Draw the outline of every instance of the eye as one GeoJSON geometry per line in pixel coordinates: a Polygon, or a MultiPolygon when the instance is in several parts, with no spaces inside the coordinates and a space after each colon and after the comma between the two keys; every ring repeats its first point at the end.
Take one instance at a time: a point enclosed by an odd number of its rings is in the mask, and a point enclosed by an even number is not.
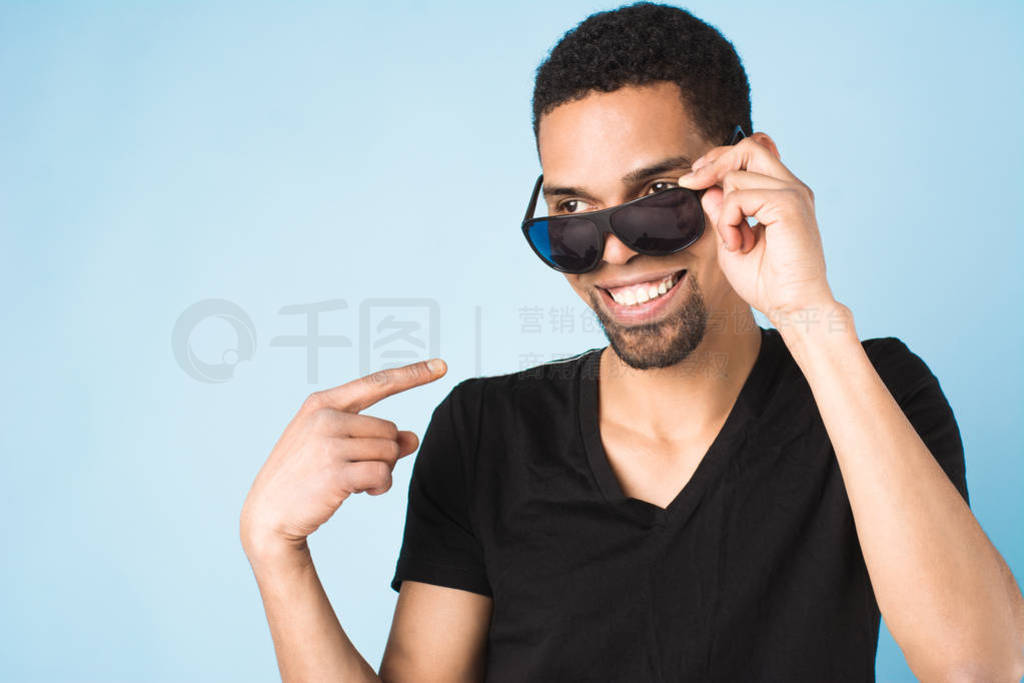
{"type": "Polygon", "coordinates": [[[556,206],[556,213],[575,213],[581,210],[581,206],[588,206],[586,202],[578,199],[569,199],[571,200],[566,200],[560,203],[556,206]]]}
{"type": "Polygon", "coordinates": [[[663,191],[677,186],[677,183],[668,181],[657,181],[649,186],[649,190],[648,194],[651,194],[663,191]]]}

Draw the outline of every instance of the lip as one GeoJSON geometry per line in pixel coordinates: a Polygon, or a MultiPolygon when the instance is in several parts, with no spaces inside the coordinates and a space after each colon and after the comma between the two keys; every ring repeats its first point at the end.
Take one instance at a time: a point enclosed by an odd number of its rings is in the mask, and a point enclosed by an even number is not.
{"type": "MultiPolygon", "coordinates": [[[[689,274],[688,270],[680,269],[666,272],[664,277],[677,272],[683,272],[670,290],[663,295],[642,304],[628,306],[616,303],[604,286],[598,286],[601,298],[606,308],[617,322],[630,324],[650,322],[657,318],[676,296],[681,284],[689,274]]],[[[622,286],[622,284],[614,284],[610,286],[622,286]]],[[[644,282],[648,280],[640,280],[634,282],[644,282]]]]}
{"type": "Polygon", "coordinates": [[[631,285],[647,282],[657,282],[675,273],[686,269],[674,268],[663,272],[625,278],[613,279],[601,282],[595,283],[595,285],[603,289],[609,289],[631,285]]]}

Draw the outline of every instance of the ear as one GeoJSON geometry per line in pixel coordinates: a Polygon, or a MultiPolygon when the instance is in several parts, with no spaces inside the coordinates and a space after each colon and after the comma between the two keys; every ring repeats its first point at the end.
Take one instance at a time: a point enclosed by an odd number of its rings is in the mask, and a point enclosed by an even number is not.
{"type": "Polygon", "coordinates": [[[781,159],[779,152],[772,138],[765,133],[761,132],[755,132],[750,137],[760,144],[768,148],[777,159],[781,159]]]}

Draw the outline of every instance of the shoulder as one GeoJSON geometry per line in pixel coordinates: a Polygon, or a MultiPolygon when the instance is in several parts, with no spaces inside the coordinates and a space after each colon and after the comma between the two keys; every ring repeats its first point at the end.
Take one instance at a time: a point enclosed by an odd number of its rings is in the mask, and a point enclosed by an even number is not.
{"type": "Polygon", "coordinates": [[[936,379],[926,362],[900,339],[896,337],[889,336],[862,340],[861,344],[876,370],[895,398],[901,399],[912,393],[925,383],[936,379]]]}
{"type": "Polygon", "coordinates": [[[601,349],[593,348],[563,359],[546,362],[516,372],[467,378],[455,385],[441,404],[466,426],[477,426],[482,419],[495,418],[499,421],[520,420],[524,415],[547,411],[549,415],[572,404],[575,399],[580,373],[594,353],[599,353],[601,349]]]}
{"type": "Polygon", "coordinates": [[[516,372],[468,378],[461,381],[450,391],[449,398],[455,402],[466,404],[476,404],[525,395],[536,398],[546,395],[565,392],[573,387],[583,367],[593,353],[599,352],[600,348],[592,348],[569,357],[539,364],[516,372]]]}

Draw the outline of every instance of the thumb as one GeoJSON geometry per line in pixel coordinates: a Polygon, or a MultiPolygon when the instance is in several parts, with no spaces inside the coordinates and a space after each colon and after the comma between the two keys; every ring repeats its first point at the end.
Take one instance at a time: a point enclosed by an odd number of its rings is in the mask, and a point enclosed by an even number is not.
{"type": "Polygon", "coordinates": [[[416,434],[410,431],[403,430],[398,432],[399,458],[406,456],[416,451],[419,445],[419,440],[416,434]]]}

